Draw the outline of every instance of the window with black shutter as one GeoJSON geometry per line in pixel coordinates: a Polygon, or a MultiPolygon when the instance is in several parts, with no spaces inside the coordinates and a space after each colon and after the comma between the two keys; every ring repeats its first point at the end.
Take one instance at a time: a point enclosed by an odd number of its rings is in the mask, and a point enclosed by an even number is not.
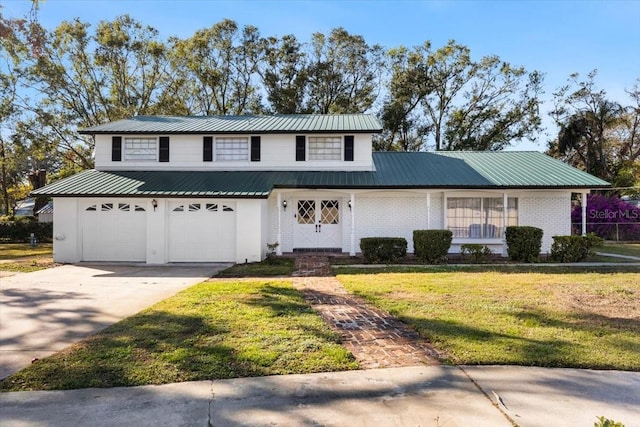
{"type": "Polygon", "coordinates": [[[305,161],[306,157],[305,146],[306,142],[305,140],[305,136],[296,136],[296,161],[305,161]]]}
{"type": "Polygon", "coordinates": [[[350,135],[348,135],[344,137],[344,161],[354,161],[354,136],[350,135]]]}
{"type": "Polygon", "coordinates": [[[169,137],[160,137],[159,140],[159,162],[169,162],[169,137]]]}
{"type": "Polygon", "coordinates": [[[206,162],[212,162],[213,160],[213,137],[209,136],[205,136],[204,138],[203,136],[203,161],[206,162]]]}
{"type": "Polygon", "coordinates": [[[118,136],[113,136],[112,139],[112,161],[118,161],[118,162],[122,160],[122,137],[118,136]]]}
{"type": "Polygon", "coordinates": [[[259,136],[252,136],[251,139],[251,145],[250,160],[253,162],[258,162],[260,161],[261,149],[261,137],[259,136]]]}

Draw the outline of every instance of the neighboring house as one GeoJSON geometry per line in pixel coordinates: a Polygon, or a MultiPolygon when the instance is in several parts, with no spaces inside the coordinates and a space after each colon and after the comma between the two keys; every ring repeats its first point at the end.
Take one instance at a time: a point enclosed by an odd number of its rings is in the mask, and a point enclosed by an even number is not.
{"type": "Polygon", "coordinates": [[[571,193],[587,194],[593,188],[609,187],[608,183],[537,152],[372,152],[372,135],[381,131],[381,124],[371,115],[355,114],[351,115],[297,115],[181,117],[136,117],[81,130],[95,139],[95,170],[86,171],[36,190],[32,194],[54,197],[54,257],[57,262],[98,261],[136,261],[161,264],[170,262],[259,261],[265,257],[268,243],[279,242],[277,253],[313,250],[339,251],[354,255],[360,251],[359,242],[362,237],[386,236],[407,238],[411,253],[413,229],[450,229],[454,236],[452,252],[459,251],[461,243],[487,244],[494,252],[505,253],[504,230],[507,225],[531,225],[544,229],[543,252],[549,251],[553,235],[570,234],[571,193]]]}
{"type": "Polygon", "coordinates": [[[35,199],[32,198],[28,198],[17,202],[14,211],[14,217],[18,217],[34,216],[35,199]]]}
{"type": "Polygon", "coordinates": [[[38,218],[38,222],[46,222],[48,223],[53,222],[53,202],[49,201],[46,205],[36,212],[37,218],[38,218]]]}

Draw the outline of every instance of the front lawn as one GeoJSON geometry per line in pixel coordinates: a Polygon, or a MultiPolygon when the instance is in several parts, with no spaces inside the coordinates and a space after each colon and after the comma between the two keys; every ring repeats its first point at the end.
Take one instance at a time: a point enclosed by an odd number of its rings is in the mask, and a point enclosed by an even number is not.
{"type": "Polygon", "coordinates": [[[225,277],[229,278],[236,277],[263,277],[286,276],[290,276],[294,270],[294,260],[289,258],[275,258],[270,260],[268,259],[261,262],[237,264],[218,273],[216,277],[225,277]]]}
{"type": "Polygon", "coordinates": [[[41,360],[1,381],[0,391],[67,389],[126,386],[253,376],[347,370],[359,367],[351,354],[338,343],[339,339],[310,308],[289,281],[210,281],[194,286],[106,329],[99,333],[50,357],[41,360]]]}
{"type": "Polygon", "coordinates": [[[640,372],[640,276],[637,267],[619,267],[587,272],[576,269],[541,267],[524,273],[503,268],[496,272],[486,267],[456,271],[436,270],[432,272],[401,272],[358,274],[339,274],[338,279],[352,292],[361,295],[375,305],[388,311],[413,327],[438,349],[445,352],[451,364],[501,364],[631,370],[640,372]]]}
{"type": "Polygon", "coordinates": [[[15,259],[30,257],[52,256],[52,243],[39,243],[34,247],[27,243],[0,243],[0,260],[15,259]]]}
{"type": "Polygon", "coordinates": [[[622,243],[618,244],[614,243],[607,243],[602,247],[596,248],[597,252],[618,254],[631,256],[640,257],[640,243],[634,243],[636,244],[628,243],[622,243]]]}
{"type": "Polygon", "coordinates": [[[49,268],[55,265],[52,256],[52,243],[39,243],[34,247],[27,243],[0,243],[0,271],[21,272],[30,272],[49,268]]]}

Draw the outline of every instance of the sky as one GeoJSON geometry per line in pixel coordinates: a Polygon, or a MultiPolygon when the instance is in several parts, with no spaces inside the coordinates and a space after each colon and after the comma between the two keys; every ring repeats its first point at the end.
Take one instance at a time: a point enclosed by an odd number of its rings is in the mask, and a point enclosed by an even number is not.
{"type": "MultiPolygon", "coordinates": [[[[41,0],[39,19],[44,26],[52,29],[63,21],[75,18],[94,24],[126,13],[141,22],[157,29],[162,37],[189,37],[198,29],[206,28],[226,18],[236,21],[240,26],[255,25],[263,36],[294,34],[301,41],[308,41],[313,32],[329,33],[332,28],[342,27],[352,34],[362,35],[369,44],[379,44],[387,48],[419,45],[429,40],[436,49],[451,39],[468,46],[474,59],[487,55],[496,55],[509,63],[545,73],[544,113],[549,110],[553,92],[564,83],[571,73],[577,72],[584,76],[593,69],[598,69],[597,86],[606,90],[610,99],[625,103],[629,102],[625,93],[640,76],[640,0],[579,1],[559,0],[460,1],[444,0],[433,1],[413,0],[384,1],[380,0],[284,0],[278,1],[264,0],[211,1],[205,0],[41,0]]],[[[22,16],[29,10],[31,3],[25,0],[0,0],[5,17],[22,16]]],[[[545,114],[544,123],[547,130],[538,143],[521,143],[514,148],[544,150],[546,143],[557,131],[545,114]]]]}

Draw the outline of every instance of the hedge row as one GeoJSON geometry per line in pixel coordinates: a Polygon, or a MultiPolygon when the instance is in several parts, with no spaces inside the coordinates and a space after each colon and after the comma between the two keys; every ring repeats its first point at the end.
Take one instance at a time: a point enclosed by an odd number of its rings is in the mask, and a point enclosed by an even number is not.
{"type": "Polygon", "coordinates": [[[377,237],[361,238],[360,246],[364,257],[369,263],[384,263],[395,262],[405,257],[407,252],[407,241],[403,238],[377,237]]]}
{"type": "MultiPolygon", "coordinates": [[[[433,263],[445,260],[451,245],[452,237],[451,231],[447,230],[415,230],[413,233],[414,247],[414,252],[417,257],[424,262],[428,262],[433,263]]],[[[395,262],[405,257],[407,252],[407,241],[403,238],[377,237],[361,238],[360,245],[363,256],[368,262],[375,263],[388,263],[395,262]]]]}
{"type": "Polygon", "coordinates": [[[452,232],[449,230],[413,230],[414,253],[422,262],[436,263],[445,261],[452,241],[452,232]]]}
{"type": "Polygon", "coordinates": [[[594,254],[594,248],[603,245],[603,239],[592,233],[591,233],[586,236],[578,236],[574,235],[568,236],[554,236],[551,251],[551,259],[558,262],[578,262],[583,261],[589,256],[594,254]]]}
{"type": "Polygon", "coordinates": [[[0,222],[0,241],[14,243],[25,243],[30,241],[30,236],[33,233],[38,242],[51,242],[53,234],[53,223],[43,223],[25,220],[16,220],[14,221],[10,221],[0,222]]]}
{"type": "MultiPolygon", "coordinates": [[[[511,260],[522,262],[535,262],[539,260],[542,242],[543,230],[537,227],[525,226],[511,226],[506,229],[507,252],[511,260]]],[[[414,253],[422,262],[431,263],[438,263],[446,260],[452,241],[452,232],[448,230],[413,230],[414,253]]],[[[551,251],[551,259],[560,262],[577,262],[582,261],[593,254],[593,248],[602,244],[602,240],[593,234],[586,236],[553,236],[554,241],[551,251]]],[[[405,257],[407,249],[407,241],[403,238],[372,237],[361,239],[360,245],[364,258],[370,263],[386,263],[395,262],[405,257]]],[[[491,254],[490,249],[484,245],[476,244],[466,244],[461,246],[461,254],[463,259],[468,258],[475,262],[481,262],[487,259],[491,254]]]]}
{"type": "Polygon", "coordinates": [[[539,228],[527,226],[510,226],[506,228],[506,233],[507,253],[511,260],[522,262],[536,262],[539,258],[543,234],[543,230],[539,228]]]}

